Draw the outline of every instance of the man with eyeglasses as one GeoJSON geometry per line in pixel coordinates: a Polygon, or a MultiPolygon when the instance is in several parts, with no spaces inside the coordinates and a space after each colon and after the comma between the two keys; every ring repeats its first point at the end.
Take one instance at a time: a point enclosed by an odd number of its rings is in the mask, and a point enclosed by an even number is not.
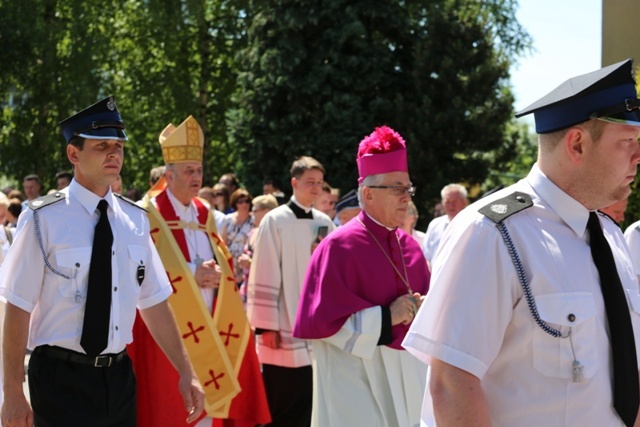
{"type": "Polygon", "coordinates": [[[312,351],[310,341],[293,338],[292,333],[306,269],[312,252],[325,235],[334,229],[333,223],[327,215],[312,207],[322,190],[325,168],[313,157],[302,156],[294,161],[290,170],[293,195],[288,203],[268,212],[259,224],[247,289],[247,313],[258,338],[258,354],[263,367],[263,376],[272,418],[271,426],[308,426],[310,422],[312,402],[312,351]]]}
{"type": "Polygon", "coordinates": [[[400,345],[429,286],[430,275],[419,245],[412,237],[399,228],[406,216],[408,204],[415,191],[408,174],[406,147],[403,138],[391,128],[384,126],[378,128],[360,143],[357,160],[359,175],[358,198],[363,211],[323,240],[313,254],[305,280],[293,336],[313,340],[314,358],[314,405],[312,426],[371,426],[402,427],[419,425],[421,404],[426,380],[426,369],[409,354],[400,345]]]}

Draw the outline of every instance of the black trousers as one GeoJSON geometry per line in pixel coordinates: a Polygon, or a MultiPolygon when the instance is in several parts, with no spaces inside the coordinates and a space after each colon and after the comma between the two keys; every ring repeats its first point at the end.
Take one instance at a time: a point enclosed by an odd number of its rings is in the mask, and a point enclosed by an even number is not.
{"type": "Polygon", "coordinates": [[[273,365],[263,364],[262,368],[263,378],[269,407],[273,423],[267,425],[273,427],[306,427],[310,426],[311,421],[313,386],[312,367],[308,366],[297,368],[290,368],[273,365]]]}
{"type": "Polygon", "coordinates": [[[136,427],[136,384],[131,362],[128,356],[108,368],[100,368],[56,359],[33,353],[30,358],[28,369],[28,378],[31,403],[34,414],[34,423],[36,427],[136,427]]]}

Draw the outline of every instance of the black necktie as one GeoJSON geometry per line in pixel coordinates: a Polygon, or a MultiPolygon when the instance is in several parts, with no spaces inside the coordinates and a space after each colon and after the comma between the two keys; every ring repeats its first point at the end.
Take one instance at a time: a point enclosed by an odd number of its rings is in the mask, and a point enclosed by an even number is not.
{"type": "Polygon", "coordinates": [[[611,249],[603,234],[598,216],[595,212],[590,212],[587,228],[589,232],[591,253],[599,274],[601,288],[609,326],[613,363],[613,395],[614,407],[626,426],[633,426],[637,415],[640,397],[637,358],[632,324],[624,289],[620,281],[611,249]]]}
{"type": "Polygon", "coordinates": [[[87,296],[82,334],[80,344],[87,354],[92,357],[98,356],[107,346],[108,341],[111,303],[111,255],[113,236],[107,214],[108,203],[103,199],[98,204],[97,208],[100,213],[100,217],[96,225],[89,272],[87,296]]]}

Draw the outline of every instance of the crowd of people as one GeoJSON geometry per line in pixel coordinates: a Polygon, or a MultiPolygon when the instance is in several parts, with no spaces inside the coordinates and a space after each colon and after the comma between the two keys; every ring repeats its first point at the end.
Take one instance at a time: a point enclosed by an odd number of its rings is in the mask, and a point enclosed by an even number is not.
{"type": "Polygon", "coordinates": [[[415,230],[420,213],[411,199],[417,189],[411,183],[405,138],[388,126],[380,126],[353,144],[358,185],[340,190],[325,182],[326,168],[312,156],[299,156],[289,167],[292,195],[286,196],[277,180],[265,179],[262,194],[254,197],[233,173],[224,173],[212,186],[204,185],[202,162],[204,138],[200,125],[191,115],[178,125],[168,124],[158,135],[164,163],[150,171],[149,190],[143,195],[123,191],[120,174],[127,135],[112,96],[60,122],[73,170],[56,173],[56,188],[44,195],[39,176],[26,175],[20,191],[9,187],[0,194],[0,293],[4,325],[2,422],[6,427],[39,425],[251,427],[260,426],[445,426],[636,425],[640,395],[637,345],[640,341],[640,220],[623,232],[619,229],[640,158],[640,105],[628,60],[570,80],[518,114],[533,114],[539,139],[539,158],[525,179],[470,203],[466,187],[458,182],[446,185],[426,231],[415,230]],[[22,392],[25,351],[31,352],[28,370],[30,401],[22,392]]]}

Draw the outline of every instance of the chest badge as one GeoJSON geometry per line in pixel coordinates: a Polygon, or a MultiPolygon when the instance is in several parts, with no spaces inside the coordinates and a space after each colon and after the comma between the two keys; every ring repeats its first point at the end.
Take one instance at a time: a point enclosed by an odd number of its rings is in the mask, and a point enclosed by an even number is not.
{"type": "Polygon", "coordinates": [[[142,283],[145,277],[145,267],[144,265],[140,265],[137,269],[137,273],[136,275],[139,286],[141,286],[142,283]]]}

